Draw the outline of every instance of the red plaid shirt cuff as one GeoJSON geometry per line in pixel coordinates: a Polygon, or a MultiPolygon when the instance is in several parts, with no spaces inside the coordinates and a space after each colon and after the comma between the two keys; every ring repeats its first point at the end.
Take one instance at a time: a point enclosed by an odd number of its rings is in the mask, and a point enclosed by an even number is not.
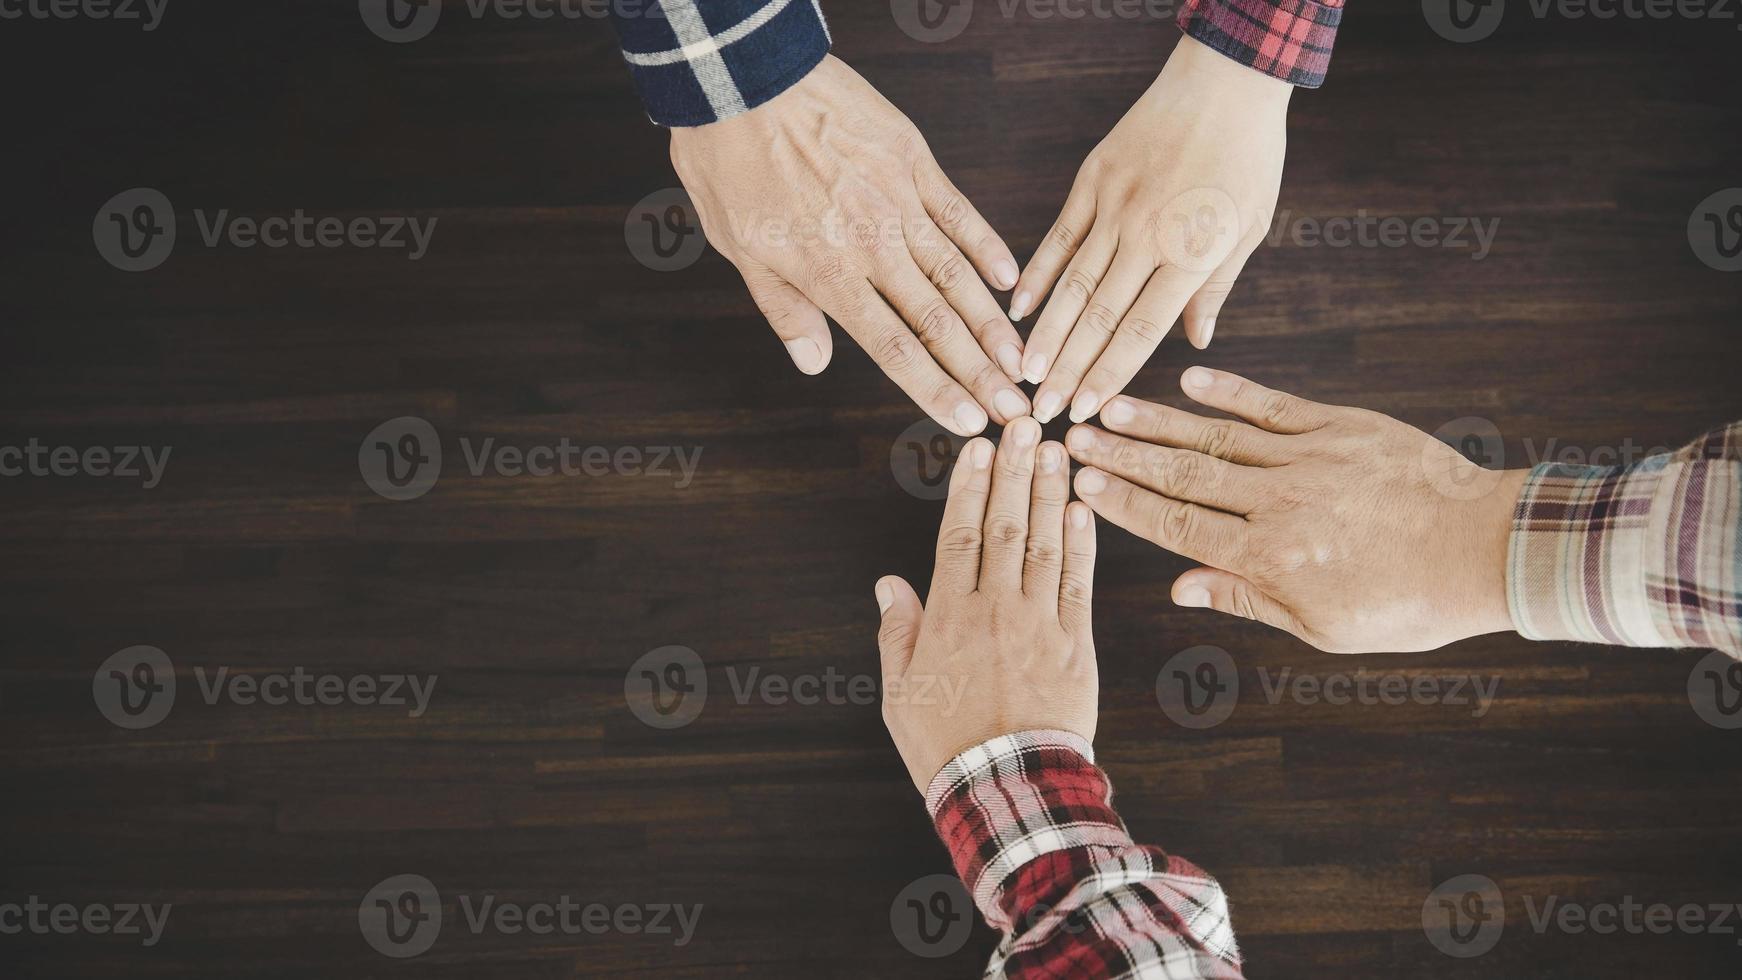
{"type": "Polygon", "coordinates": [[[1185,0],[1177,21],[1187,35],[1241,63],[1301,87],[1317,88],[1325,81],[1343,6],[1343,0],[1185,0]]]}
{"type": "Polygon", "coordinates": [[[992,739],[956,756],[933,780],[927,794],[927,808],[964,884],[989,924],[1004,934],[985,975],[996,978],[1240,978],[1240,960],[1223,893],[1215,881],[1191,863],[1154,848],[1135,845],[1112,806],[1109,779],[1093,764],[1091,746],[1079,736],[1062,731],[1026,731],[992,739]]]}
{"type": "Polygon", "coordinates": [[[1543,464],[1533,469],[1516,506],[1509,546],[1508,595],[1514,625],[1525,637],[1644,647],[1712,647],[1742,657],[1742,421],[1710,433],[1673,454],[1658,454],[1628,468],[1543,464]]]}

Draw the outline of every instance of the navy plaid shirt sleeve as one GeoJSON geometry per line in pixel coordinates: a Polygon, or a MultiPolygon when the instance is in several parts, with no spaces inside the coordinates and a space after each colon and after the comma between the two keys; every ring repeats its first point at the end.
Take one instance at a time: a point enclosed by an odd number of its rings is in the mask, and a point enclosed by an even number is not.
{"type": "Polygon", "coordinates": [[[830,37],[818,0],[620,0],[612,4],[612,18],[638,91],[653,122],[667,127],[699,126],[736,116],[774,98],[808,74],[829,51],[830,37]]]}

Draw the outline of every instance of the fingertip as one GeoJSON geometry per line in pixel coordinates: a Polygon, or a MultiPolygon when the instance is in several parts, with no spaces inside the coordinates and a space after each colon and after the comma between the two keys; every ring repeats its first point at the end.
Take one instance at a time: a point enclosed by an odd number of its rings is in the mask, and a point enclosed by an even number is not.
{"type": "Polygon", "coordinates": [[[807,336],[784,342],[794,364],[802,373],[811,376],[819,374],[827,367],[830,359],[829,353],[813,339],[807,336]]]}
{"type": "Polygon", "coordinates": [[[1070,526],[1074,529],[1080,531],[1089,529],[1092,524],[1092,510],[1084,503],[1080,501],[1073,501],[1067,507],[1067,519],[1070,526]]]}
{"type": "Polygon", "coordinates": [[[1007,255],[993,262],[992,269],[995,285],[1002,290],[1009,290],[1016,286],[1019,280],[1019,271],[1013,257],[1007,255]]]}
{"type": "Polygon", "coordinates": [[[1027,415],[1023,415],[1014,419],[1007,425],[1005,433],[1015,447],[1019,449],[1025,449],[1036,445],[1040,440],[1042,432],[1039,422],[1027,415]]]}
{"type": "Polygon", "coordinates": [[[1207,349],[1211,342],[1216,328],[1216,318],[1209,317],[1195,323],[1193,327],[1187,331],[1188,339],[1195,348],[1201,350],[1207,349]]]}
{"type": "Polygon", "coordinates": [[[1215,380],[1215,373],[1209,369],[1199,366],[1194,366],[1189,368],[1181,375],[1181,382],[1182,390],[1190,396],[1196,397],[1205,393],[1211,387],[1215,380]]]}
{"type": "Polygon", "coordinates": [[[1083,467],[1077,474],[1074,485],[1077,493],[1082,497],[1092,497],[1105,491],[1108,485],[1107,475],[1095,467],[1083,467]]]}
{"type": "Polygon", "coordinates": [[[894,602],[893,576],[886,576],[878,580],[874,588],[874,592],[880,615],[887,614],[894,602]]]}

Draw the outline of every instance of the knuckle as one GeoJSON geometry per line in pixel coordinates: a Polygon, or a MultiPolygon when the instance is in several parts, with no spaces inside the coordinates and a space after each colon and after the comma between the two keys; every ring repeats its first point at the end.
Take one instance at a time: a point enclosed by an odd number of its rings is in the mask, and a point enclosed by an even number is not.
{"type": "Polygon", "coordinates": [[[1079,573],[1068,573],[1061,576],[1060,589],[1060,597],[1067,603],[1073,605],[1086,605],[1090,599],[1091,591],[1091,584],[1086,577],[1079,573]]]}
{"type": "Polygon", "coordinates": [[[1009,545],[1020,541],[1025,537],[1027,530],[1025,521],[1012,514],[993,514],[987,521],[984,531],[986,539],[989,543],[1000,545],[1009,545]]]}
{"type": "Polygon", "coordinates": [[[1277,424],[1288,421],[1294,414],[1292,399],[1284,393],[1272,391],[1264,396],[1261,406],[1261,416],[1266,423],[1277,424]]]}
{"type": "Polygon", "coordinates": [[[1244,584],[1235,585],[1231,598],[1231,612],[1236,615],[1248,620],[1258,620],[1256,604],[1250,587],[1244,584]]]}
{"type": "Polygon", "coordinates": [[[991,391],[1005,383],[1005,378],[1001,370],[989,361],[983,361],[981,365],[972,372],[972,376],[968,380],[968,385],[971,390],[978,391],[991,391]]]}
{"type": "Polygon", "coordinates": [[[941,532],[938,543],[939,555],[958,558],[978,556],[982,545],[982,533],[978,526],[965,523],[950,526],[941,532]]]}
{"type": "Polygon", "coordinates": [[[1074,252],[1082,240],[1083,235],[1075,225],[1060,219],[1048,233],[1048,241],[1056,247],[1068,252],[1074,252]]]}
{"type": "Polygon", "coordinates": [[[1120,330],[1126,333],[1149,349],[1159,345],[1166,332],[1165,328],[1153,319],[1140,316],[1130,316],[1121,325],[1120,330]]]}
{"type": "Polygon", "coordinates": [[[848,283],[851,273],[844,256],[836,252],[826,252],[813,257],[809,262],[809,272],[811,280],[818,286],[830,289],[839,289],[848,283]]]}
{"type": "Polygon", "coordinates": [[[966,264],[962,258],[953,255],[948,257],[936,267],[932,277],[933,281],[942,291],[952,291],[962,284],[966,277],[966,264]]]}
{"type": "Polygon", "coordinates": [[[907,646],[912,640],[914,633],[913,624],[909,621],[897,618],[885,619],[879,630],[878,638],[879,646],[899,648],[907,646]]]}
{"type": "Polygon", "coordinates": [[[1208,455],[1220,456],[1231,447],[1233,436],[1233,428],[1231,423],[1220,421],[1207,423],[1203,427],[1195,444],[1198,451],[1208,455]]]}
{"type": "Polygon", "coordinates": [[[1169,502],[1161,508],[1159,516],[1160,532],[1163,539],[1175,543],[1192,541],[1197,538],[1199,521],[1193,508],[1179,502],[1169,502]]]}
{"type": "Polygon", "coordinates": [[[1087,303],[1092,297],[1098,284],[1097,277],[1081,270],[1074,270],[1067,276],[1064,286],[1065,290],[1082,302],[1087,303]]]}
{"type": "Polygon", "coordinates": [[[921,131],[916,127],[909,127],[903,129],[896,137],[894,145],[895,152],[903,159],[910,161],[915,160],[923,154],[929,154],[929,147],[921,131]]]}
{"type": "MultiPolygon", "coordinates": [[[[1128,442],[1120,442],[1113,451],[1108,461],[1111,467],[1122,472],[1147,473],[1149,469],[1148,454],[1138,445],[1128,442]]],[[[1097,445],[1105,440],[1096,439],[1097,445]]]]}
{"type": "Polygon", "coordinates": [[[925,345],[932,348],[946,341],[954,331],[955,325],[959,322],[951,309],[940,301],[932,304],[918,317],[914,325],[914,331],[925,345]]]}
{"type": "Polygon", "coordinates": [[[929,386],[924,404],[936,406],[952,407],[960,400],[966,397],[966,393],[960,390],[955,383],[946,377],[939,380],[929,386]]]}
{"type": "Polygon", "coordinates": [[[1117,319],[1112,310],[1100,303],[1091,303],[1084,313],[1081,319],[1082,325],[1092,331],[1095,337],[1104,338],[1110,335],[1117,324],[1117,319]]]}
{"type": "Polygon", "coordinates": [[[1026,559],[1029,564],[1044,566],[1056,566],[1062,562],[1062,550],[1057,543],[1048,539],[1036,538],[1029,541],[1026,551],[1026,559]]]}
{"type": "Polygon", "coordinates": [[[958,194],[949,194],[938,207],[933,219],[940,228],[948,232],[955,232],[961,230],[968,224],[970,211],[967,200],[958,194]]]}
{"type": "Polygon", "coordinates": [[[877,343],[875,355],[877,361],[890,371],[904,371],[911,370],[917,362],[916,338],[911,335],[898,332],[893,332],[877,343]]]}
{"type": "Polygon", "coordinates": [[[1157,475],[1159,483],[1170,493],[1183,493],[1198,487],[1204,476],[1204,469],[1200,457],[1190,454],[1180,453],[1158,461],[1161,472],[1157,475]]]}

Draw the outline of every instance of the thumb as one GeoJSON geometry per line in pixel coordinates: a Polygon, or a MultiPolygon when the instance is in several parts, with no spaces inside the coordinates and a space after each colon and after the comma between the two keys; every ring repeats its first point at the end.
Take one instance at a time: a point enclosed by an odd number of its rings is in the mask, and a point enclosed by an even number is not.
{"type": "Polygon", "coordinates": [[[902,577],[886,576],[878,581],[874,590],[881,614],[881,623],[878,638],[883,673],[886,678],[905,675],[913,655],[924,612],[922,605],[913,588],[902,577]]]}
{"type": "Polygon", "coordinates": [[[1304,635],[1304,626],[1291,611],[1244,578],[1229,572],[1208,568],[1197,568],[1182,575],[1173,585],[1172,596],[1177,605],[1188,607],[1211,608],[1223,613],[1263,623],[1286,632],[1311,643],[1304,635]]]}
{"type": "Polygon", "coordinates": [[[777,335],[785,344],[790,357],[801,372],[811,376],[823,372],[832,357],[832,338],[822,311],[775,271],[747,259],[739,268],[754,301],[777,335]]]}

